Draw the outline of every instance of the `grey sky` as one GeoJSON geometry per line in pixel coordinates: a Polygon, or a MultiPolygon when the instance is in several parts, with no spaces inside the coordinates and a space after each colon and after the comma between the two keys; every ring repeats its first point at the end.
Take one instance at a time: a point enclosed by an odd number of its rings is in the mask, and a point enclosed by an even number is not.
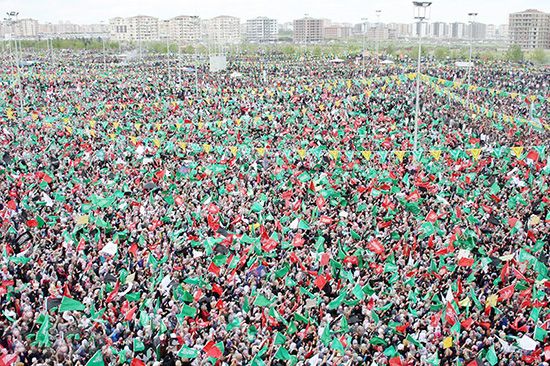
{"type": "MultiPolygon", "coordinates": [[[[207,18],[219,15],[232,15],[240,17],[241,21],[257,16],[269,16],[284,22],[301,17],[306,13],[313,17],[329,18],[334,21],[358,23],[363,16],[375,21],[375,10],[381,9],[381,22],[412,22],[413,12],[412,1],[408,0],[0,0],[0,11],[4,12],[14,10],[19,12],[21,17],[28,17],[44,21],[57,22],[62,20],[80,24],[95,23],[117,16],[150,15],[165,19],[179,15],[198,15],[203,18],[207,18]]],[[[533,8],[548,12],[550,8],[550,1],[546,0],[433,0],[430,21],[467,21],[467,12],[479,12],[478,20],[485,23],[500,24],[507,23],[508,13],[533,8]]]]}

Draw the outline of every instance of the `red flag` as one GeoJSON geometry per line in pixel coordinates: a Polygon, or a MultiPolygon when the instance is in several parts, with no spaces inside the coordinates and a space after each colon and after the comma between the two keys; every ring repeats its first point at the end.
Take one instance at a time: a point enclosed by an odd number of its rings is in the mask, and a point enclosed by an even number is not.
{"type": "Polygon", "coordinates": [[[510,298],[513,296],[514,292],[514,288],[515,284],[513,284],[509,286],[501,289],[501,290],[498,291],[499,297],[499,301],[505,300],[510,298]]]}
{"type": "Polygon", "coordinates": [[[300,233],[297,233],[293,239],[292,244],[295,247],[303,247],[304,242],[305,242],[300,233]]]}
{"type": "Polygon", "coordinates": [[[209,341],[204,347],[203,350],[209,358],[210,357],[218,359],[222,356],[222,352],[221,351],[216,345],[213,341],[209,341]]]}
{"type": "Polygon", "coordinates": [[[133,306],[126,314],[125,317],[125,321],[131,321],[133,318],[138,308],[137,306],[133,306]]]}
{"type": "Polygon", "coordinates": [[[537,151],[533,150],[531,150],[528,154],[526,158],[533,161],[534,162],[538,161],[539,157],[539,155],[537,151]]]}
{"type": "Polygon", "coordinates": [[[320,218],[320,222],[324,224],[328,225],[332,224],[333,220],[333,219],[325,215],[321,215],[320,218]]]}
{"type": "Polygon", "coordinates": [[[380,255],[384,253],[385,250],[383,246],[379,240],[377,239],[373,239],[368,243],[367,248],[368,249],[373,252],[380,255]]]}
{"type": "Polygon", "coordinates": [[[315,279],[314,283],[319,290],[323,290],[322,289],[325,285],[327,282],[327,280],[324,275],[320,275],[315,279]]]}
{"type": "Polygon", "coordinates": [[[220,227],[220,225],[217,219],[213,215],[209,214],[207,217],[208,224],[211,229],[216,232],[220,227]]]}
{"type": "Polygon", "coordinates": [[[326,266],[329,262],[330,261],[330,257],[328,253],[323,253],[321,257],[320,265],[322,266],[326,266]]]}
{"type": "Polygon", "coordinates": [[[432,210],[431,210],[428,214],[425,219],[425,221],[432,223],[434,223],[437,219],[438,218],[437,213],[432,210]]]}
{"type": "Polygon", "coordinates": [[[465,329],[469,329],[473,323],[473,319],[471,317],[461,322],[461,327],[463,327],[465,329]]]}
{"type": "Polygon", "coordinates": [[[119,281],[117,281],[113,290],[108,296],[106,300],[107,303],[111,302],[118,293],[118,292],[120,285],[119,281]]]}
{"type": "Polygon", "coordinates": [[[474,262],[474,259],[472,258],[463,257],[459,259],[458,264],[459,266],[466,267],[471,267],[474,262]]]}
{"type": "Polygon", "coordinates": [[[445,314],[445,319],[449,324],[453,325],[456,323],[457,319],[457,314],[455,310],[452,306],[450,302],[448,302],[446,307],[445,314]]]}
{"type": "Polygon", "coordinates": [[[276,242],[273,238],[269,238],[265,240],[262,240],[262,250],[266,252],[270,252],[275,249],[278,245],[277,240],[276,242]]]}
{"type": "Polygon", "coordinates": [[[10,200],[7,204],[8,208],[10,208],[12,210],[16,210],[16,202],[14,200],[10,200]]]}
{"type": "Polygon", "coordinates": [[[216,266],[212,261],[209,267],[208,266],[208,271],[218,276],[220,275],[220,268],[216,266]]]}
{"type": "Polygon", "coordinates": [[[6,354],[0,357],[0,366],[10,366],[18,359],[18,355],[16,354],[6,354]]]}
{"type": "Polygon", "coordinates": [[[136,243],[133,243],[130,247],[128,251],[132,254],[137,258],[137,253],[138,247],[136,243]]]}
{"type": "Polygon", "coordinates": [[[37,227],[38,225],[38,224],[37,220],[33,219],[29,220],[28,219],[26,223],[28,227],[37,227]]]}
{"type": "Polygon", "coordinates": [[[508,277],[509,273],[509,261],[507,261],[503,267],[501,271],[500,277],[501,281],[502,282],[504,283],[506,278],[508,277]]]}
{"type": "Polygon", "coordinates": [[[141,360],[137,358],[134,358],[132,361],[130,366],[146,366],[145,362],[144,362],[141,360]]]}
{"type": "Polygon", "coordinates": [[[411,202],[415,202],[419,200],[420,199],[420,195],[418,191],[416,189],[414,192],[410,193],[407,197],[407,201],[411,202]]]}
{"type": "Polygon", "coordinates": [[[389,366],[403,366],[402,361],[400,356],[396,356],[398,357],[391,358],[389,361],[389,366]]]}

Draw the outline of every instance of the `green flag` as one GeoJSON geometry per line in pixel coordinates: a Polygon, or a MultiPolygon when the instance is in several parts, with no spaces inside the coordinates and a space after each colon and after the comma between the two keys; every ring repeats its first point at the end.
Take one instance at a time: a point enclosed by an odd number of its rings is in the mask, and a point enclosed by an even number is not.
{"type": "Polygon", "coordinates": [[[193,359],[197,357],[199,353],[199,351],[195,349],[188,347],[185,345],[183,345],[179,351],[178,350],[177,356],[181,358],[193,359]]]}
{"type": "Polygon", "coordinates": [[[486,355],[486,358],[489,363],[493,366],[497,364],[498,362],[498,357],[497,357],[493,344],[493,346],[490,347],[486,355]]]}
{"type": "Polygon", "coordinates": [[[92,356],[86,364],[86,366],[103,366],[105,365],[102,353],[100,348],[93,356],[92,356]]]}
{"type": "Polygon", "coordinates": [[[72,311],[81,311],[85,310],[85,305],[78,301],[67,297],[63,297],[59,307],[59,312],[72,311]]]}

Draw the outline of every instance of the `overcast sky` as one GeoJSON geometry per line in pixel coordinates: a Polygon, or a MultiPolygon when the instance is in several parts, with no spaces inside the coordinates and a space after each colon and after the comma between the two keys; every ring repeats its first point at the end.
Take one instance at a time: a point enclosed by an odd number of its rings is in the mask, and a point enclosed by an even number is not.
{"type": "MultiPolygon", "coordinates": [[[[151,15],[164,19],[179,15],[198,15],[204,19],[220,15],[231,15],[240,17],[243,23],[245,19],[257,16],[268,16],[284,22],[303,17],[306,13],[313,17],[327,18],[337,22],[359,23],[363,16],[373,21],[376,19],[375,10],[382,10],[380,22],[412,22],[413,14],[412,1],[408,0],[0,0],[0,10],[4,12],[13,10],[20,12],[20,17],[37,19],[43,22],[69,21],[80,24],[97,23],[116,16],[151,15]]],[[[479,12],[478,21],[493,24],[507,23],[509,13],[533,8],[548,12],[550,8],[550,0],[433,0],[430,21],[467,21],[467,12],[479,12]]]]}

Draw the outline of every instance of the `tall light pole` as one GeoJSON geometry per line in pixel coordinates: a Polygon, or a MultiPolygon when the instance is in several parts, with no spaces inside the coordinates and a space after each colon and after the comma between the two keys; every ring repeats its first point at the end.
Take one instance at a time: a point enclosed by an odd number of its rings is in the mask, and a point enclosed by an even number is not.
{"type": "MultiPolygon", "coordinates": [[[[106,71],[106,50],[105,39],[105,35],[103,34],[101,38],[102,38],[103,57],[103,67],[105,73],[106,71]]],[[[100,22],[101,26],[101,30],[103,31],[104,20],[100,22]]]]}
{"type": "Polygon", "coordinates": [[[376,38],[376,59],[378,62],[379,56],[379,52],[380,34],[380,22],[379,22],[381,10],[376,10],[377,21],[376,28],[376,33],[377,31],[376,38]]]}
{"type": "Polygon", "coordinates": [[[469,55],[468,72],[468,76],[467,81],[468,85],[467,94],[467,101],[469,104],[470,90],[471,69],[472,67],[472,47],[473,29],[475,21],[475,17],[479,14],[477,13],[471,12],[473,13],[468,13],[469,21],[469,29],[470,27],[469,36],[469,55]]]}
{"type": "Polygon", "coordinates": [[[14,31],[15,56],[14,58],[16,65],[18,87],[20,114],[19,118],[23,118],[24,107],[23,102],[23,93],[21,73],[20,65],[20,61],[18,51],[17,38],[15,34],[15,25],[17,22],[17,17],[19,13],[14,11],[5,13],[9,17],[5,19],[12,27],[14,31]],[[15,23],[12,18],[12,17],[15,17],[15,23]]]}
{"type": "Polygon", "coordinates": [[[365,60],[366,42],[367,28],[367,24],[368,18],[361,18],[361,19],[363,22],[363,32],[362,56],[362,62],[363,70],[365,67],[365,60]]]}
{"type": "Polygon", "coordinates": [[[428,10],[432,3],[427,1],[413,1],[414,8],[415,14],[414,18],[418,20],[418,27],[417,29],[419,42],[418,45],[418,58],[417,62],[416,85],[416,99],[415,118],[414,141],[414,151],[417,151],[418,147],[418,129],[420,108],[419,104],[420,82],[421,48],[421,42],[422,38],[421,33],[421,28],[422,22],[428,18],[428,10]]]}

